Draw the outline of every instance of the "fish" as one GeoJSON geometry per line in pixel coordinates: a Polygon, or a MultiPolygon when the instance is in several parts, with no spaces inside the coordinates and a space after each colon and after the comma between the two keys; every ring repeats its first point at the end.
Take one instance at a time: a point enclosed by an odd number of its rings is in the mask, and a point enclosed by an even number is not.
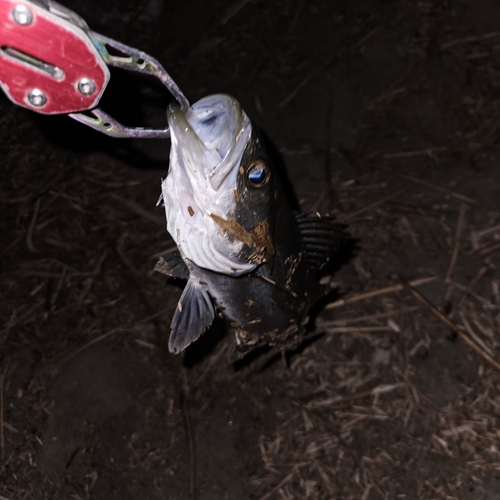
{"type": "Polygon", "coordinates": [[[178,252],[161,257],[155,269],[172,277],[187,281],[170,324],[169,351],[176,354],[198,339],[211,325],[217,314],[227,319],[235,335],[236,346],[242,353],[262,345],[298,345],[303,337],[310,307],[330,290],[328,270],[346,236],[345,228],[332,217],[295,212],[288,201],[281,181],[266,150],[261,134],[234,97],[224,94],[206,96],[190,106],[185,113],[177,106],[168,106],[167,115],[171,138],[170,163],[167,175],[162,182],[160,199],[165,209],[168,231],[176,244],[178,252]]]}

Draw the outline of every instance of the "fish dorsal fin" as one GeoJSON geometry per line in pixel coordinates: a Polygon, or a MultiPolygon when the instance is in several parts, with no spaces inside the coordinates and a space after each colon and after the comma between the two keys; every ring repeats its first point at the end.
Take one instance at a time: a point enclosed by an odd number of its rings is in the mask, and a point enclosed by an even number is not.
{"type": "Polygon", "coordinates": [[[155,271],[165,274],[171,277],[186,280],[188,280],[190,273],[188,268],[181,256],[181,255],[177,253],[168,254],[163,257],[160,257],[154,268],[155,271]]]}
{"type": "Polygon", "coordinates": [[[335,218],[330,216],[321,216],[318,214],[311,214],[297,213],[296,218],[299,228],[302,244],[308,267],[312,272],[321,272],[339,250],[341,242],[346,236],[344,230],[347,226],[335,222],[335,218]]]}
{"type": "Polygon", "coordinates": [[[212,323],[215,316],[214,308],[207,290],[198,282],[192,279],[189,279],[178,303],[171,324],[171,332],[169,340],[169,351],[176,354],[182,351],[190,344],[198,339],[212,323]]]}

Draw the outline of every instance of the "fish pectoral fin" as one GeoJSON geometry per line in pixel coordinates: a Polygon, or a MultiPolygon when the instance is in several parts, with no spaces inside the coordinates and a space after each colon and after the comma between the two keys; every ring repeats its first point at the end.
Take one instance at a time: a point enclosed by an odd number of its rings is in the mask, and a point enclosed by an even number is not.
{"type": "Polygon", "coordinates": [[[299,227],[300,235],[308,267],[312,272],[322,271],[326,264],[332,261],[340,249],[341,243],[349,236],[344,230],[347,226],[336,222],[334,217],[311,214],[297,213],[296,218],[299,227]]]}
{"type": "Polygon", "coordinates": [[[189,280],[190,273],[188,268],[180,254],[175,253],[173,254],[168,254],[163,257],[160,257],[154,268],[155,271],[165,274],[171,277],[185,280],[189,280]]]}
{"type": "Polygon", "coordinates": [[[215,314],[213,305],[207,290],[200,284],[193,279],[189,279],[179,301],[171,323],[171,332],[169,340],[169,351],[175,354],[180,352],[193,342],[197,340],[213,322],[215,314]]]}

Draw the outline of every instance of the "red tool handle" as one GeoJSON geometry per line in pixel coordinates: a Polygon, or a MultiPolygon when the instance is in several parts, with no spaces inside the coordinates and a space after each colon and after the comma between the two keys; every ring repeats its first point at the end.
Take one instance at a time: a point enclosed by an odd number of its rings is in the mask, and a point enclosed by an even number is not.
{"type": "Polygon", "coordinates": [[[110,77],[109,70],[93,43],[82,28],[38,5],[26,0],[0,0],[0,86],[14,103],[44,114],[74,113],[96,107],[110,77]]]}

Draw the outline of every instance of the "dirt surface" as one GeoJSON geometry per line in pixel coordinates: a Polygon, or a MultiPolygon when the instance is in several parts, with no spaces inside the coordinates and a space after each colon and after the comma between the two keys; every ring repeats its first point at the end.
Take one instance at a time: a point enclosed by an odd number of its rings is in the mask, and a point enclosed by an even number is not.
{"type": "MultiPolygon", "coordinates": [[[[169,322],[182,288],[152,270],[158,257],[174,247],[165,229],[163,209],[154,207],[168,166],[169,141],[119,141],[102,136],[65,117],[41,117],[16,107],[0,95],[1,316],[0,333],[0,500],[85,499],[218,499],[429,499],[492,500],[500,498],[500,387],[494,364],[500,360],[500,127],[500,6],[492,0],[433,1],[304,1],[124,2],[97,0],[64,3],[82,14],[95,30],[151,53],[163,62],[192,102],[212,92],[227,92],[237,97],[250,116],[265,130],[287,168],[288,180],[302,209],[335,214],[358,240],[358,249],[336,275],[337,291],[317,312],[314,329],[298,352],[232,363],[232,340],[220,322],[180,356],[168,354],[169,322]]],[[[163,124],[167,98],[161,88],[116,71],[101,106],[127,124],[163,124]]]]}

